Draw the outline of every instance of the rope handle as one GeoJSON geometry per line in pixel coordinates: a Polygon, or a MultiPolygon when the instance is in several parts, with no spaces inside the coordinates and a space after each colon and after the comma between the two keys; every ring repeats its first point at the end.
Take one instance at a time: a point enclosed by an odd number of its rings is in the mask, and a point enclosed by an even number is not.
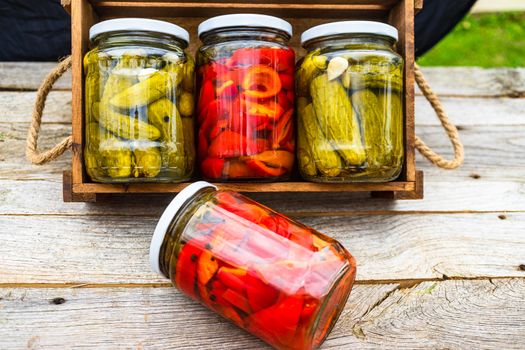
{"type": "MultiPolygon", "coordinates": [[[[42,113],[45,106],[46,99],[54,84],[71,66],[71,56],[68,56],[53,69],[44,80],[38,91],[32,115],[32,119],[27,138],[26,155],[29,161],[35,164],[41,165],[51,161],[57,158],[72,146],[72,136],[69,136],[49,150],[41,153],[37,152],[37,142],[41,125],[42,113]]],[[[458,167],[463,163],[464,157],[464,150],[456,127],[449,119],[442,105],[437,96],[429,86],[418,65],[415,63],[415,79],[422,92],[435,111],[453,146],[455,156],[453,160],[447,160],[430,149],[419,137],[415,136],[415,146],[422,155],[435,165],[444,169],[454,169],[458,167]]]]}
{"type": "Polygon", "coordinates": [[[432,150],[416,135],[415,138],[415,146],[418,151],[433,164],[444,169],[455,169],[462,165],[464,160],[464,148],[459,136],[456,126],[451,122],[446,113],[443,106],[438,97],[430,87],[417,64],[416,63],[414,68],[415,80],[420,89],[435,111],[453,146],[454,152],[454,160],[447,160],[432,150]]]}
{"type": "Polygon", "coordinates": [[[62,140],[62,141],[49,150],[40,153],[37,149],[37,142],[41,126],[42,115],[47,97],[54,84],[71,66],[71,56],[68,56],[63,60],[47,75],[37,92],[36,99],[33,110],[31,124],[29,128],[26,143],[26,156],[29,161],[34,164],[41,165],[49,162],[55,159],[61,155],[72,146],[73,140],[71,135],[62,140]]]}

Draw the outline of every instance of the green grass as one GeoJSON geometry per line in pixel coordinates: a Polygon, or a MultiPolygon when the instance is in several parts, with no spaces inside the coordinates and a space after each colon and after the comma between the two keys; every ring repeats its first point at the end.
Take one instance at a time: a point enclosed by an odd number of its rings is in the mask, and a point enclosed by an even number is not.
{"type": "Polygon", "coordinates": [[[417,61],[421,66],[465,66],[494,67],[525,67],[525,12],[515,13],[471,14],[462,20],[449,35],[417,61]]]}

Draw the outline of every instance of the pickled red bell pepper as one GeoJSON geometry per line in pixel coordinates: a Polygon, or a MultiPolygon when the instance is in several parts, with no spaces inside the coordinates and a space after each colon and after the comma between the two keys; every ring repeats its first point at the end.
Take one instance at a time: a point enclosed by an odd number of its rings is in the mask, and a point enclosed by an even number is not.
{"type": "Polygon", "coordinates": [[[242,83],[242,87],[246,96],[250,98],[263,99],[272,97],[279,93],[282,87],[281,80],[278,73],[276,71],[269,67],[261,65],[250,67],[244,77],[242,83]]]}
{"type": "Polygon", "coordinates": [[[198,70],[199,74],[200,90],[198,106],[199,137],[198,146],[202,175],[210,180],[261,179],[275,179],[284,177],[290,174],[294,160],[293,156],[295,144],[293,115],[294,111],[294,51],[282,48],[260,47],[262,48],[243,48],[232,51],[230,57],[207,57],[198,70]],[[269,161],[267,154],[258,159],[257,154],[261,154],[274,150],[273,157],[282,156],[282,159],[273,159],[269,161]]]}
{"type": "MultiPolygon", "coordinates": [[[[191,232],[177,257],[174,283],[182,290],[241,327],[246,329],[279,348],[297,350],[310,347],[307,334],[317,327],[325,333],[330,328],[334,313],[319,318],[320,306],[328,293],[327,289],[338,277],[345,262],[337,250],[328,242],[328,238],[315,233],[307,227],[291,222],[287,218],[234,193],[221,191],[213,198],[213,203],[205,207],[194,225],[186,228],[185,232],[191,232]]],[[[338,297],[345,295],[345,289],[337,288],[334,292],[335,303],[339,301],[338,297]]]]}

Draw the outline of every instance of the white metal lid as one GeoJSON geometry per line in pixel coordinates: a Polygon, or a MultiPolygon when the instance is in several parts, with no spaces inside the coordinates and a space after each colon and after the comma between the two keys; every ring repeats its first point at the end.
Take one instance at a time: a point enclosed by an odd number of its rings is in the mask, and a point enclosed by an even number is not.
{"type": "Polygon", "coordinates": [[[236,27],[256,27],[271,28],[286,32],[290,37],[293,34],[292,25],[288,22],[280,18],[268,15],[254,14],[232,14],[230,15],[225,15],[213,17],[201,23],[198,28],[198,33],[199,37],[203,34],[210,31],[221,28],[236,27]]]}
{"type": "Polygon", "coordinates": [[[97,36],[104,33],[120,31],[145,31],[154,32],[172,35],[188,43],[190,38],[189,33],[180,26],[164,21],[140,18],[120,18],[118,19],[113,19],[100,22],[94,25],[90,28],[89,35],[90,40],[92,40],[97,36]]]}
{"type": "Polygon", "coordinates": [[[343,21],[341,22],[334,22],[313,27],[305,31],[301,36],[301,43],[303,44],[313,39],[332,35],[345,34],[371,34],[390,37],[398,41],[398,30],[392,26],[381,22],[371,21],[343,21]]]}
{"type": "Polygon", "coordinates": [[[206,188],[212,188],[217,189],[217,187],[205,181],[200,181],[191,184],[178,193],[164,211],[159,220],[154,231],[151,242],[149,255],[151,268],[155,272],[162,275],[159,264],[159,256],[161,247],[168,229],[172,221],[175,216],[189,199],[191,199],[199,190],[206,188]]]}

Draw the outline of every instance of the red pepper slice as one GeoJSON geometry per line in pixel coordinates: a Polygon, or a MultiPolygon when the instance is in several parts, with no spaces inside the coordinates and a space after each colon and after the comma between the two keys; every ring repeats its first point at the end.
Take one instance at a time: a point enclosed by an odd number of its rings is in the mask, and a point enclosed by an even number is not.
{"type": "Polygon", "coordinates": [[[248,274],[245,279],[246,281],[246,290],[249,303],[253,312],[257,312],[263,309],[267,308],[276,303],[279,294],[278,290],[271,286],[263,282],[258,278],[248,274]]]}
{"type": "MultiPolygon", "coordinates": [[[[247,157],[248,163],[253,160],[257,167],[261,165],[257,163],[263,162],[264,168],[261,168],[262,171],[267,171],[267,168],[277,169],[282,168],[286,170],[291,171],[293,165],[294,159],[294,155],[290,152],[283,150],[275,150],[271,151],[266,151],[252,156],[248,158],[247,157]]],[[[272,169],[269,173],[275,173],[272,169]]]]}
{"type": "Polygon", "coordinates": [[[246,275],[246,270],[236,268],[220,267],[217,273],[217,277],[223,284],[229,288],[241,293],[245,292],[246,287],[245,283],[243,279],[246,275]]]}
{"type": "Polygon", "coordinates": [[[233,179],[241,179],[245,178],[256,177],[256,173],[249,167],[245,163],[238,160],[230,160],[225,163],[223,172],[226,177],[233,179]]]}
{"type": "Polygon", "coordinates": [[[276,60],[275,54],[276,54],[278,50],[271,49],[267,48],[243,48],[235,51],[231,57],[229,61],[230,67],[251,66],[256,64],[265,65],[272,65],[276,60]]]}
{"type": "Polygon", "coordinates": [[[190,244],[185,244],[179,253],[177,260],[175,276],[175,283],[179,289],[194,298],[196,298],[197,268],[197,264],[202,251],[198,248],[190,244]]]}
{"type": "MultiPolygon", "coordinates": [[[[215,98],[215,94],[214,87],[212,81],[208,80],[206,80],[203,85],[200,91],[200,95],[198,105],[197,107],[198,109],[199,118],[205,117],[207,113],[205,112],[206,108],[210,102],[212,102],[215,98]]],[[[202,120],[199,120],[200,123],[202,123],[202,120]]]]}
{"type": "Polygon", "coordinates": [[[248,314],[251,313],[251,309],[248,301],[246,297],[239,293],[231,289],[227,289],[222,295],[223,298],[231,304],[244,312],[248,314]]]}
{"type": "Polygon", "coordinates": [[[220,309],[220,313],[225,317],[240,327],[244,326],[243,325],[243,321],[241,317],[239,315],[233,308],[229,307],[222,306],[220,309]]]}
{"type": "Polygon", "coordinates": [[[293,106],[294,102],[293,98],[292,100],[289,99],[287,94],[285,91],[281,91],[277,96],[277,100],[279,105],[283,108],[283,110],[287,111],[291,109],[293,109],[294,105],[293,106]]]}
{"type": "Polygon", "coordinates": [[[218,98],[223,99],[233,99],[237,96],[238,92],[238,89],[236,83],[232,80],[228,80],[220,85],[217,89],[216,93],[218,98]]]}
{"type": "Polygon", "coordinates": [[[242,81],[242,86],[245,96],[251,98],[262,99],[274,96],[281,90],[282,85],[278,74],[274,69],[261,65],[257,65],[248,69],[242,81]]]}
{"type": "Polygon", "coordinates": [[[217,271],[219,267],[217,260],[211,252],[205,251],[200,255],[198,262],[197,272],[199,284],[204,287],[211,279],[217,271]]]}
{"type": "Polygon", "coordinates": [[[291,296],[284,299],[273,306],[262,310],[249,316],[248,320],[249,330],[261,336],[263,339],[283,345],[289,345],[294,340],[294,336],[299,323],[304,302],[302,297],[291,296]]]}
{"type": "Polygon", "coordinates": [[[282,167],[270,167],[265,163],[259,160],[255,159],[246,160],[247,165],[256,171],[260,177],[279,177],[284,175],[289,171],[282,167]]]}
{"type": "Polygon", "coordinates": [[[294,81],[294,75],[292,75],[285,73],[280,73],[279,76],[282,86],[282,88],[289,91],[293,91],[295,82],[294,81]]]}
{"type": "Polygon", "coordinates": [[[240,156],[247,156],[259,153],[267,148],[267,141],[264,139],[253,139],[249,137],[246,137],[238,133],[226,130],[218,135],[211,143],[208,149],[208,153],[211,157],[218,158],[232,158],[240,156]]]}
{"type": "Polygon", "coordinates": [[[290,109],[280,118],[275,127],[272,131],[273,143],[272,148],[275,149],[283,148],[290,152],[294,153],[293,124],[293,118],[292,118],[294,110],[290,109]],[[292,146],[292,149],[289,149],[288,143],[292,146]]]}
{"type": "Polygon", "coordinates": [[[279,104],[272,100],[270,100],[264,103],[257,103],[248,99],[240,99],[241,106],[246,112],[247,116],[256,118],[273,119],[278,119],[284,112],[283,107],[279,104]]]}
{"type": "Polygon", "coordinates": [[[218,179],[222,178],[223,169],[224,165],[224,159],[216,158],[206,158],[201,164],[201,171],[204,177],[206,177],[212,179],[218,179]]]}
{"type": "Polygon", "coordinates": [[[229,65],[235,67],[243,66],[264,65],[276,68],[277,72],[291,70],[293,72],[295,61],[295,55],[293,50],[291,50],[280,48],[243,48],[235,51],[229,61],[229,65]]]}
{"type": "Polygon", "coordinates": [[[235,214],[249,221],[257,224],[263,222],[264,219],[270,215],[268,210],[255,203],[251,203],[241,199],[237,198],[232,194],[228,192],[217,192],[217,198],[219,202],[219,206],[230,212],[235,214]]]}

